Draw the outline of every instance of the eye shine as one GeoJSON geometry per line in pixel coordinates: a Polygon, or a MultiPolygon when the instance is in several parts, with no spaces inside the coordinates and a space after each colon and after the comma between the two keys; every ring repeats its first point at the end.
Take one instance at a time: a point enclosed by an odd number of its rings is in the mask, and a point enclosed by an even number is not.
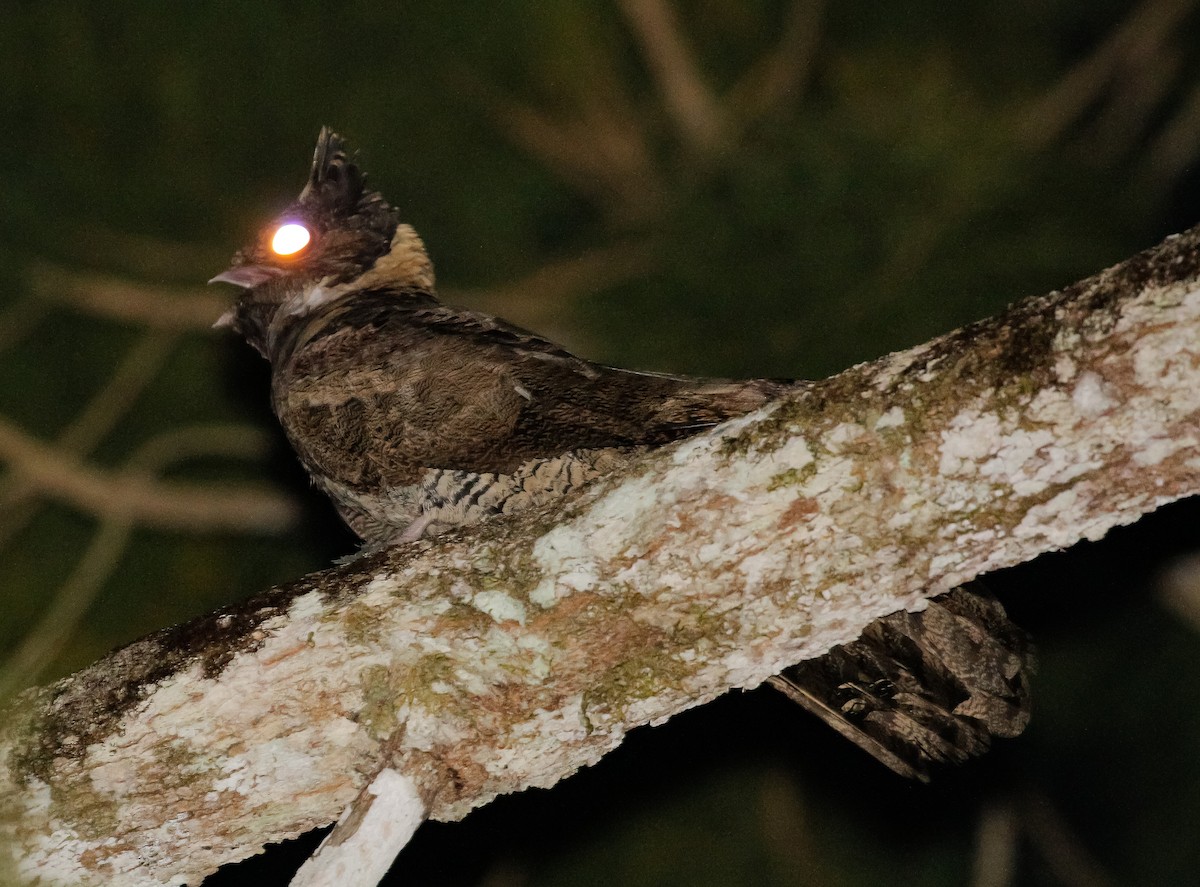
{"type": "Polygon", "coordinates": [[[296,223],[289,223],[281,226],[276,230],[272,238],[271,247],[276,254],[282,256],[291,256],[300,252],[309,244],[311,237],[309,230],[303,225],[296,223]]]}

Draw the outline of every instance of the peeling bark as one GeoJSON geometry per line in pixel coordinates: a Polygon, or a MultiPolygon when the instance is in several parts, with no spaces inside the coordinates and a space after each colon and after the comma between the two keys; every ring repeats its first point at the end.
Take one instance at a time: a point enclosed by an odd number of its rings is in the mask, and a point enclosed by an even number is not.
{"type": "Polygon", "coordinates": [[[1,831],[11,842],[15,870],[47,884],[163,885],[198,881],[221,865],[331,821],[386,767],[417,788],[433,819],[453,820],[502,793],[554,783],[612,750],[634,726],[657,723],[736,687],[753,687],[780,669],[855,637],[869,621],[988,572],[1091,538],[1200,488],[1200,228],[1063,291],[1024,301],[994,318],[814,384],[795,397],[660,452],[556,508],[398,548],[305,578],[235,607],[143,639],[55,685],[28,693],[8,715],[0,738],[1,831]]]}

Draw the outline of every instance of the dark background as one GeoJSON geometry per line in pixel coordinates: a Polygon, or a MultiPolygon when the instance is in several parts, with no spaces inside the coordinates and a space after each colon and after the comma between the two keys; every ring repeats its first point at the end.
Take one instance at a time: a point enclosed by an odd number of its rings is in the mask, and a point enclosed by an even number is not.
{"type": "MultiPolygon", "coordinates": [[[[377,186],[425,236],[446,300],[499,313],[611,364],[704,374],[818,377],[952,329],[1021,297],[1066,285],[1200,220],[1200,17],[1195,2],[1081,0],[890,4],[697,0],[560,3],[78,3],[8,3],[0,27],[0,464],[0,682],[9,690],[62,675],[135,637],[323,566],[354,545],[327,505],[308,490],[267,409],[265,365],[241,343],[207,329],[233,294],[201,285],[302,186],[317,128],[329,123],[351,139],[377,186]],[[296,519],[250,528],[237,508],[153,520],[121,512],[133,477],[225,495],[223,484],[268,503],[296,503],[296,519]]],[[[555,788],[500,800],[456,825],[425,825],[395,866],[395,885],[1002,885],[1189,884],[1200,869],[1200,582],[1189,560],[1196,548],[1197,506],[1182,502],[1118,532],[988,580],[1040,646],[1034,723],[1023,737],[923,787],[895,777],[791,705],[764,690],[731,696],[632,737],[603,763],[555,788]]],[[[218,873],[208,885],[284,884],[319,834],[218,873]]]]}

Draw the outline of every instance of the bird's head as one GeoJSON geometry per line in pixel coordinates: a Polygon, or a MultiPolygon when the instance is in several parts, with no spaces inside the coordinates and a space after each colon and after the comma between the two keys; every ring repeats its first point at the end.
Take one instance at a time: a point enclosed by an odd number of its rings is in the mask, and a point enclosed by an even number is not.
{"type": "Polygon", "coordinates": [[[367,287],[382,285],[433,290],[433,270],[423,245],[411,226],[400,224],[398,213],[379,193],[365,188],[365,176],[348,154],[343,138],[324,127],[318,138],[308,181],[298,198],[259,233],[252,242],[234,255],[230,268],[210,280],[234,284],[244,289],[234,306],[219,319],[215,325],[232,327],[267,356],[269,332],[277,316],[301,318],[320,306],[367,287]]]}

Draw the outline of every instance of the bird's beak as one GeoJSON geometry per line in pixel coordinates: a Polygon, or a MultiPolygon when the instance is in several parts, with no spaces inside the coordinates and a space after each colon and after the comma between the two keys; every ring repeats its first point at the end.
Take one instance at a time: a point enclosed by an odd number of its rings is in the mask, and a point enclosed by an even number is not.
{"type": "MultiPolygon", "coordinates": [[[[230,283],[248,290],[268,281],[284,273],[281,269],[260,265],[243,265],[232,267],[209,280],[208,284],[221,283],[230,283]]],[[[236,308],[231,308],[220,316],[214,324],[214,328],[233,328],[236,315],[236,308]]]]}
{"type": "Polygon", "coordinates": [[[251,289],[284,273],[282,269],[259,265],[245,265],[232,267],[209,280],[208,284],[219,283],[230,283],[246,289],[251,289]]]}

